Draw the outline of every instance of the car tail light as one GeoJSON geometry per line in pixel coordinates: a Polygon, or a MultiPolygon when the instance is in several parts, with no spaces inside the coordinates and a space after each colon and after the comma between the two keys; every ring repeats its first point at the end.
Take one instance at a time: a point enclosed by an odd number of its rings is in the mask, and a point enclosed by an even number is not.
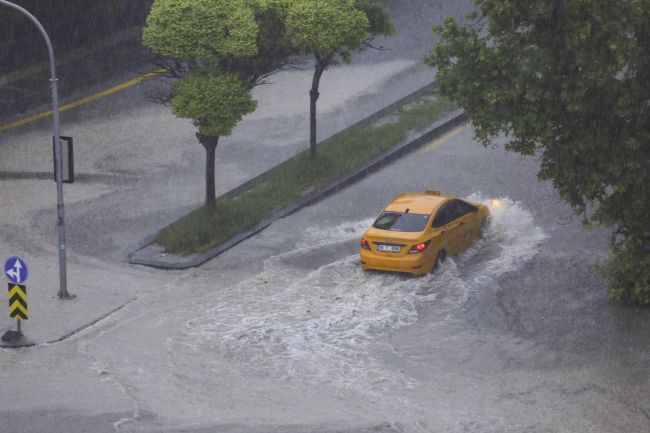
{"type": "Polygon", "coordinates": [[[362,238],[361,241],[361,247],[365,249],[369,250],[371,249],[368,242],[365,238],[362,238]]]}
{"type": "Polygon", "coordinates": [[[408,252],[408,254],[414,254],[421,253],[427,248],[431,241],[427,241],[427,242],[417,244],[412,247],[408,252]]]}

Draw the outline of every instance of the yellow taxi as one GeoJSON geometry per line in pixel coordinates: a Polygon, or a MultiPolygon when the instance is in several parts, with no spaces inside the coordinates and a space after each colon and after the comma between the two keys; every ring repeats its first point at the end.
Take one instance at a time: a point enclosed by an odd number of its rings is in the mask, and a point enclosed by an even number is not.
{"type": "Polygon", "coordinates": [[[434,190],[427,190],[423,193],[412,193],[402,194],[389,203],[362,237],[360,251],[362,268],[410,273],[416,275],[421,275],[434,271],[439,263],[444,262],[445,258],[459,253],[468,248],[481,234],[490,213],[487,207],[479,203],[470,202],[451,196],[444,196],[434,190]]]}

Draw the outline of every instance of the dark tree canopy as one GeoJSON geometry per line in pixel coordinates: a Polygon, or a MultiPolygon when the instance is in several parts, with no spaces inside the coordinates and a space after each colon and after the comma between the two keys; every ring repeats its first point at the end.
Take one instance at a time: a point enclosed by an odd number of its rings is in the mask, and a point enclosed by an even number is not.
{"type": "Polygon", "coordinates": [[[504,134],[508,139],[507,148],[525,155],[538,154],[541,158],[540,178],[551,181],[560,194],[585,221],[611,226],[615,229],[612,260],[603,267],[610,281],[610,294],[617,299],[650,305],[650,256],[642,252],[642,234],[650,225],[650,0],[476,0],[478,11],[471,26],[461,26],[450,18],[434,30],[443,39],[425,59],[426,64],[439,69],[437,77],[441,93],[454,99],[464,107],[473,124],[476,138],[485,145],[491,144],[494,137],[504,134]]]}

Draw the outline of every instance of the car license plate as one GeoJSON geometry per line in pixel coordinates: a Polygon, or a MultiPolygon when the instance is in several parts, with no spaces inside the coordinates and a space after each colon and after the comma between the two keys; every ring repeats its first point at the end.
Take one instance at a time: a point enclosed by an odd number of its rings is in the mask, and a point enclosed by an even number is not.
{"type": "Polygon", "coordinates": [[[385,252],[398,253],[400,252],[400,248],[399,246],[391,245],[377,245],[377,250],[380,251],[385,252]]]}

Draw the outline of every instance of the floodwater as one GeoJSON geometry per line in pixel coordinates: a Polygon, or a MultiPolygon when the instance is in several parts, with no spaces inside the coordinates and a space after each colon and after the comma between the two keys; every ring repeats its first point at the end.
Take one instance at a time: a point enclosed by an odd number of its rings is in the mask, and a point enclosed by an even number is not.
{"type": "Polygon", "coordinates": [[[461,256],[449,259],[439,272],[419,278],[397,274],[361,271],[358,255],[339,257],[349,250],[348,244],[357,244],[360,237],[373,221],[369,220],[321,229],[315,228],[307,232],[299,248],[267,260],[260,274],[235,286],[231,291],[231,299],[215,296],[202,299],[207,310],[185,324],[182,335],[169,340],[170,349],[183,353],[186,349],[203,356],[193,359],[201,363],[192,370],[209,371],[218,355],[224,354],[254,374],[256,370],[282,380],[299,377],[320,383],[327,382],[339,387],[350,387],[371,393],[384,391],[388,384],[408,383],[409,379],[384,368],[371,352],[378,339],[400,328],[408,326],[418,320],[418,307],[435,311],[436,321],[443,325],[454,317],[473,290],[488,290],[494,278],[517,267],[534,256],[537,244],[545,238],[541,229],[535,226],[531,216],[522,206],[507,199],[501,199],[499,207],[493,208],[490,200],[480,200],[492,207],[492,222],[484,237],[461,256]],[[306,261],[314,265],[312,269],[305,269],[306,261]]]}
{"type": "MultiPolygon", "coordinates": [[[[218,403],[232,397],[240,413],[259,414],[260,410],[269,412],[266,421],[287,423],[292,417],[286,415],[287,410],[301,410],[301,420],[322,419],[315,401],[322,400],[324,408],[336,406],[335,414],[340,413],[348,405],[372,402],[368,407],[355,409],[353,413],[363,418],[380,416],[402,425],[403,431],[425,431],[436,422],[437,411],[430,413],[430,402],[439,392],[433,388],[426,399],[419,395],[427,387],[428,379],[408,371],[409,364],[418,359],[395,360],[397,354],[391,339],[396,332],[408,329],[425,318],[428,332],[435,334],[438,346],[448,344],[463,323],[463,306],[474,292],[493,290],[494,281],[502,274],[516,270],[535,256],[538,246],[546,237],[523,205],[506,198],[494,200],[476,193],[468,198],[490,206],[492,218],[485,235],[463,254],[449,258],[436,273],[418,278],[399,274],[362,271],[356,251],[359,237],[371,223],[370,219],[327,227],[312,226],[306,230],[295,248],[265,260],[261,272],[228,288],[211,293],[172,309],[146,314],[130,324],[109,329],[80,344],[80,350],[93,358],[96,370],[117,384],[140,405],[137,413],[182,414],[186,421],[190,414],[193,426],[228,421],[229,411],[218,403]],[[148,350],[140,352],[130,341],[148,341],[148,350]],[[129,353],[111,350],[118,342],[129,346],[129,353]],[[291,400],[304,398],[301,402],[293,404],[291,400]],[[128,332],[135,325],[139,330],[128,332]]],[[[147,418],[139,416],[121,421],[115,426],[118,431],[128,431],[147,418]]],[[[217,284],[211,275],[193,282],[196,286],[217,284]]],[[[328,422],[335,423],[342,415],[335,415],[328,422]]]]}
{"type": "Polygon", "coordinates": [[[57,414],[56,432],[85,431],[88,424],[97,432],[338,432],[585,432],[639,432],[649,424],[644,411],[650,408],[647,372],[648,315],[607,301],[604,281],[590,268],[606,250],[606,232],[584,232],[577,221],[562,219],[564,209],[548,185],[535,181],[536,161],[477,146],[466,131],[432,151],[412,153],[330,197],[278,221],[259,234],[199,268],[176,272],[162,272],[136,267],[98,274],[104,288],[130,280],[138,299],[107,318],[63,342],[22,352],[3,352],[0,373],[3,385],[20,392],[15,402],[4,399],[0,419],[16,420],[25,413],[32,429],[9,423],[9,431],[43,431],[38,421],[57,414]],[[493,217],[485,236],[460,256],[450,257],[438,272],[420,278],[359,269],[358,240],[386,199],[400,192],[421,190],[428,186],[489,205],[493,217]],[[78,411],[62,416],[59,407],[78,411]]]}
{"type": "MultiPolygon", "coordinates": [[[[16,351],[0,350],[1,430],[28,432],[343,432],[641,432],[650,426],[649,312],[608,302],[605,282],[591,267],[607,255],[607,230],[585,232],[548,183],[537,182],[538,160],[478,146],[467,131],[432,151],[408,155],[325,200],[281,220],[198,269],[165,273],[121,264],[128,246],[176,218],[202,199],[204,155],[190,123],[173,117],[164,107],[146,105],[138,88],[63,114],[64,133],[75,137],[79,182],[66,187],[66,213],[70,250],[70,280],[80,295],[76,302],[93,299],[92,290],[111,292],[115,287],[137,298],[121,310],[63,342],[16,351]],[[420,278],[359,270],[358,239],[389,196],[430,187],[489,204],[494,218],[484,237],[462,255],[450,258],[438,272],[420,278]]],[[[390,51],[359,53],[353,65],[334,69],[325,74],[319,108],[319,136],[324,137],[431,81],[435,75],[418,60],[435,43],[429,27],[451,13],[458,18],[472,5],[466,2],[392,1],[400,33],[386,40],[390,51]]],[[[55,222],[49,122],[2,134],[4,189],[2,240],[5,248],[20,248],[40,262],[40,297],[56,278],[55,222]]],[[[261,106],[218,148],[217,187],[221,193],[304,148],[307,120],[305,88],[310,71],[288,71],[257,91],[261,106]]],[[[57,324],[69,319],[60,313],[57,324]]]]}

